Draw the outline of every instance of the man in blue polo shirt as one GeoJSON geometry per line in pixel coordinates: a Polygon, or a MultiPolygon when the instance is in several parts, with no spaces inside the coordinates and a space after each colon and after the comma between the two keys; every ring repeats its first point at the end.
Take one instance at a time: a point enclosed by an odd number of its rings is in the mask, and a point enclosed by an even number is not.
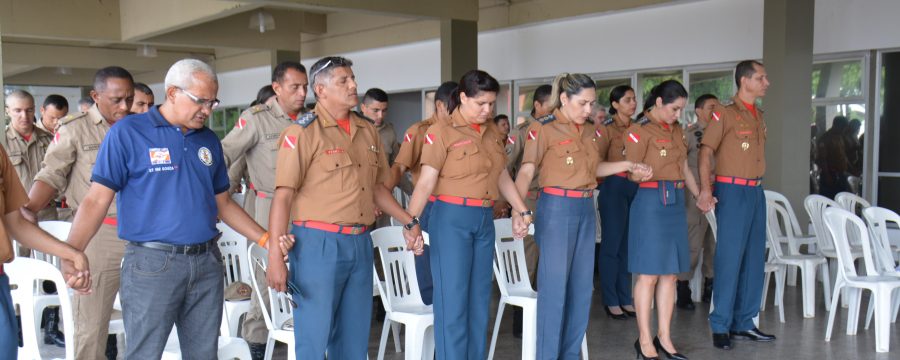
{"type": "Polygon", "coordinates": [[[198,60],[187,59],[176,62],[169,70],[165,79],[165,103],[144,114],[128,116],[111,128],[100,149],[92,176],[92,185],[74,220],[69,242],[82,250],[99,227],[113,199],[117,199],[119,237],[128,241],[122,267],[121,296],[127,339],[126,359],[159,359],[173,325],[177,325],[182,354],[185,359],[216,359],[217,342],[223,307],[223,278],[221,258],[216,242],[218,235],[215,225],[218,217],[249,239],[263,239],[265,231],[248,216],[228,195],[229,184],[221,145],[216,135],[203,125],[217,104],[217,76],[208,65],[198,60]]]}

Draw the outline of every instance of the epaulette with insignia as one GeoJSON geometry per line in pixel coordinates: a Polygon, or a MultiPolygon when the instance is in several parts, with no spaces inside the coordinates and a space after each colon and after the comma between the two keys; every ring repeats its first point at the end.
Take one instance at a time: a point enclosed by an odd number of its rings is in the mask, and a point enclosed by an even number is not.
{"type": "Polygon", "coordinates": [[[255,114],[260,112],[265,111],[269,109],[269,106],[265,104],[259,104],[252,107],[251,108],[251,114],[255,114]]]}
{"type": "Polygon", "coordinates": [[[650,120],[647,116],[643,116],[639,118],[634,122],[642,126],[647,124],[651,121],[650,120]]]}
{"type": "Polygon", "coordinates": [[[354,110],[353,113],[369,122],[369,123],[374,124],[374,120],[366,116],[362,113],[359,111],[354,110]]]}
{"type": "Polygon", "coordinates": [[[89,113],[85,112],[81,112],[83,113],[71,114],[70,114],[66,116],[59,120],[59,124],[61,125],[72,122],[73,121],[77,119],[85,117],[89,113]]]}
{"type": "Polygon", "coordinates": [[[542,117],[535,120],[545,125],[556,120],[556,116],[553,114],[549,114],[547,115],[542,117]]]}
{"type": "Polygon", "coordinates": [[[733,100],[727,100],[725,101],[720,101],[720,104],[724,107],[729,106],[735,103],[734,102],[733,100]]]}
{"type": "Polygon", "coordinates": [[[317,115],[313,112],[308,112],[299,116],[294,122],[294,123],[299,125],[305,128],[310,124],[317,119],[317,115]]]}
{"type": "Polygon", "coordinates": [[[611,117],[607,117],[602,123],[602,125],[608,126],[613,124],[615,120],[615,119],[611,117]]]}

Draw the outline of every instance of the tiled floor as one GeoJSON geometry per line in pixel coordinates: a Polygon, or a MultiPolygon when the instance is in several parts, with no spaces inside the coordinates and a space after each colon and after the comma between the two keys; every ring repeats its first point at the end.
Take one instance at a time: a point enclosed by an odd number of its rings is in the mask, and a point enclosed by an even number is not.
{"type": "MultiPolygon", "coordinates": [[[[673,337],[679,351],[694,359],[754,359],[765,360],[788,359],[831,359],[835,360],[862,359],[900,359],[900,323],[891,324],[891,353],[876,354],[874,350],[874,328],[863,330],[864,312],[860,315],[860,324],[857,336],[845,335],[847,309],[841,309],[836,320],[834,333],[830,342],[824,342],[824,336],[828,315],[822,299],[822,287],[818,286],[817,309],[816,317],[811,319],[802,318],[800,291],[799,287],[786,287],[785,302],[786,324],[779,323],[777,309],[770,305],[761,314],[761,329],[779,337],[775,343],[761,344],[746,342],[736,342],[734,350],[724,351],[712,348],[706,315],[709,309],[706,304],[699,303],[695,311],[676,310],[673,322],[673,337]]],[[[636,323],[632,320],[620,321],[608,319],[602,310],[599,299],[596,295],[588,332],[590,359],[633,359],[635,355],[632,344],[637,335],[636,323]]],[[[520,359],[521,342],[510,334],[512,311],[507,311],[502,323],[495,359],[520,359]]],[[[375,359],[381,326],[380,320],[373,322],[370,340],[370,357],[375,359]]],[[[42,351],[45,357],[63,357],[62,348],[47,346],[42,351]]],[[[403,359],[403,354],[393,353],[393,344],[389,341],[387,360],[403,359]]],[[[286,359],[286,349],[283,345],[276,348],[274,359],[286,359]]],[[[774,288],[769,293],[771,305],[774,288]]],[[[869,302],[864,295],[863,305],[869,302]]]]}

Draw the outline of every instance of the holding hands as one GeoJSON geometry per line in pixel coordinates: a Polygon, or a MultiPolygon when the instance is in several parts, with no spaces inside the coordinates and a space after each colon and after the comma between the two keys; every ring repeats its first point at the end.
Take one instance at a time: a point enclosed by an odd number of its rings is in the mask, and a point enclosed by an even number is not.
{"type": "Polygon", "coordinates": [[[649,180],[652,177],[653,173],[652,167],[646,164],[642,163],[632,163],[631,167],[630,167],[629,171],[638,178],[640,182],[644,182],[649,180]]]}

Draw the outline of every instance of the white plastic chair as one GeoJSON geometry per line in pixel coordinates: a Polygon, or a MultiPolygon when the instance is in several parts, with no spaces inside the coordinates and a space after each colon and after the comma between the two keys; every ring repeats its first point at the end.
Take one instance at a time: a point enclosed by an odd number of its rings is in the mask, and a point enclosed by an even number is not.
{"type": "MultiPolygon", "coordinates": [[[[249,261],[247,259],[247,239],[223,222],[217,224],[218,229],[223,234],[217,242],[221,253],[224,266],[224,283],[226,287],[235,282],[242,282],[246,284],[250,283],[249,261]]],[[[250,311],[251,299],[246,300],[228,300],[224,301],[224,318],[222,324],[222,335],[236,338],[241,316],[250,311]]]]}
{"type": "Polygon", "coordinates": [[[406,249],[406,243],[400,226],[391,226],[377,229],[371,232],[373,244],[380,257],[385,278],[383,284],[378,277],[377,272],[373,271],[374,282],[377,286],[386,311],[377,359],[383,360],[387,341],[392,324],[397,323],[405,325],[405,360],[434,359],[434,317],[432,305],[424,305],[418,285],[418,276],[416,272],[414,254],[406,249]]]}
{"type": "MultiPolygon", "coordinates": [[[[863,210],[863,214],[866,222],[868,224],[872,246],[875,269],[878,275],[885,276],[891,276],[900,278],[900,271],[897,270],[897,265],[892,254],[892,249],[888,237],[888,223],[891,222],[896,225],[900,225],[900,215],[888,209],[877,207],[870,207],[863,210]]],[[[900,294],[895,293],[892,307],[893,311],[892,319],[892,323],[895,323],[900,309],[900,294]]],[[[870,304],[868,310],[864,329],[868,329],[874,312],[874,299],[870,297],[870,304]]]]}
{"type": "MultiPolygon", "coordinates": [[[[787,255],[801,255],[800,247],[806,244],[808,253],[815,254],[817,243],[816,234],[812,233],[807,235],[803,233],[793,207],[790,202],[783,194],[770,190],[764,190],[766,201],[773,201],[784,207],[787,211],[789,221],[785,223],[783,228],[779,228],[777,234],[779,242],[786,245],[788,250],[787,255]]],[[[797,268],[789,268],[787,274],[787,285],[792,286],[796,286],[797,268]]]]}
{"type": "MultiPolygon", "coordinates": [[[[817,253],[829,259],[829,263],[830,273],[836,273],[837,265],[837,254],[831,234],[825,226],[824,215],[824,210],[830,207],[842,208],[838,203],[826,197],[812,193],[805,198],[804,205],[812,223],[816,233],[822,235],[817,237],[818,242],[817,253]]],[[[857,243],[850,239],[850,255],[855,261],[863,256],[862,248],[857,243]]],[[[830,307],[830,299],[826,303],[826,307],[830,307]]],[[[842,297],[847,295],[842,293],[842,297]]]]}
{"type": "Polygon", "coordinates": [[[844,209],[856,215],[861,214],[861,211],[867,208],[871,207],[871,205],[868,201],[861,197],[855,194],[848,192],[841,192],[836,195],[834,200],[844,209]]]}
{"type": "Polygon", "coordinates": [[[34,297],[37,292],[37,286],[43,281],[50,281],[54,283],[59,291],[52,296],[58,299],[63,328],[64,338],[67,345],[65,349],[66,359],[74,359],[74,320],[71,300],[66,283],[60,271],[49,263],[35,259],[23,258],[17,258],[12,262],[4,265],[4,270],[9,277],[13,303],[19,307],[22,325],[23,347],[19,349],[19,358],[36,359],[41,359],[39,347],[39,328],[41,312],[36,310],[34,297]]]}
{"type": "MultiPolygon", "coordinates": [[[[217,355],[217,359],[222,360],[253,360],[247,342],[240,338],[235,337],[219,336],[218,340],[217,355]]],[[[182,360],[180,344],[178,340],[177,327],[173,327],[172,331],[170,334],[162,355],[160,360],[182,360]]]]}
{"type": "MultiPolygon", "coordinates": [[[[70,222],[60,221],[41,221],[37,224],[40,228],[61,241],[66,242],[72,225],[70,222]]],[[[58,258],[52,255],[42,253],[36,250],[32,249],[31,254],[32,258],[48,262],[58,268],[59,268],[59,262],[58,258]]]]}
{"type": "MultiPolygon", "coordinates": [[[[771,247],[770,250],[773,257],[769,262],[794,267],[800,270],[802,282],[803,314],[804,318],[811,318],[815,316],[815,305],[816,271],[821,265],[821,272],[824,283],[824,297],[828,299],[830,292],[830,277],[826,257],[818,255],[784,254],[780,245],[777,233],[783,224],[788,225],[790,220],[787,209],[775,201],[767,200],[768,219],[767,224],[767,233],[771,247]]],[[[830,301],[825,299],[826,306],[830,306],[830,301]]]]}
{"type": "MultiPolygon", "coordinates": [[[[495,234],[495,246],[494,275],[500,291],[500,298],[489,350],[488,359],[493,359],[500,325],[506,305],[516,306],[523,309],[522,343],[522,359],[535,359],[536,355],[537,307],[537,293],[532,286],[526,264],[523,239],[513,239],[511,220],[507,218],[494,220],[495,234]]],[[[582,344],[582,359],[588,360],[588,348],[585,334],[582,344]]],[[[534,226],[529,227],[529,234],[534,236],[534,226]]]]}
{"type": "MultiPolygon", "coordinates": [[[[266,285],[266,289],[269,293],[269,303],[259,302],[268,331],[268,337],[266,345],[265,360],[271,359],[276,341],[287,344],[289,360],[296,359],[294,342],[292,306],[287,293],[277,292],[266,285]]],[[[268,251],[254,243],[248,248],[248,256],[250,264],[250,279],[255,292],[261,293],[261,287],[257,280],[257,271],[266,271],[268,264],[268,251]]]]}
{"type": "Polygon", "coordinates": [[[834,318],[837,311],[837,300],[841,289],[847,288],[848,292],[849,306],[847,325],[847,335],[856,335],[862,291],[863,289],[871,291],[875,306],[876,352],[889,352],[889,338],[892,294],[896,289],[900,288],[900,278],[893,276],[870,275],[862,276],[858,275],[850,251],[850,246],[848,237],[851,229],[857,231],[863,244],[864,264],[868,274],[877,274],[870,244],[869,234],[863,221],[855,215],[838,207],[832,207],[824,210],[824,219],[838,254],[839,270],[833,293],[825,339],[830,342],[834,318]]]}

